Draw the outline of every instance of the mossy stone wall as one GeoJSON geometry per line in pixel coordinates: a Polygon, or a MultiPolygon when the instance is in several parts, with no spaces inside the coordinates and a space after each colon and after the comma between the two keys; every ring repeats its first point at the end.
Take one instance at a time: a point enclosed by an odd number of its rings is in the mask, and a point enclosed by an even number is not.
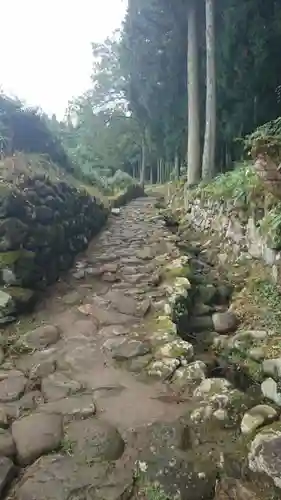
{"type": "Polygon", "coordinates": [[[107,211],[100,201],[92,197],[85,191],[79,190],[64,182],[52,182],[43,176],[21,179],[17,185],[3,185],[0,190],[0,285],[5,286],[15,286],[34,289],[41,289],[57,280],[60,274],[70,267],[76,254],[86,248],[91,238],[101,229],[107,218],[107,211]]]}

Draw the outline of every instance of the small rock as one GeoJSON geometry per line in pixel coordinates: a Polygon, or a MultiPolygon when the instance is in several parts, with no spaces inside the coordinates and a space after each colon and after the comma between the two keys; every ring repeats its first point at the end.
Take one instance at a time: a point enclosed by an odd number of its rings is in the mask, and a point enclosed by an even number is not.
{"type": "Polygon", "coordinates": [[[16,453],[16,449],[14,441],[12,435],[8,430],[0,429],[0,456],[9,457],[13,457],[16,453]]]}
{"type": "Polygon", "coordinates": [[[114,273],[108,273],[108,272],[103,274],[103,281],[105,281],[109,283],[114,283],[120,280],[119,279],[114,273]]]}
{"type": "Polygon", "coordinates": [[[149,312],[151,305],[151,301],[148,299],[147,299],[139,303],[136,309],[136,316],[140,317],[144,317],[149,312]]]}
{"type": "Polygon", "coordinates": [[[39,457],[44,454],[53,451],[59,446],[63,436],[63,423],[62,416],[57,414],[50,414],[39,413],[30,415],[14,422],[12,425],[12,434],[16,444],[18,461],[22,465],[29,465],[39,457]]]}
{"type": "Polygon", "coordinates": [[[189,387],[194,389],[194,385],[199,383],[206,378],[207,366],[201,360],[197,360],[185,366],[181,367],[175,372],[172,381],[173,385],[176,385],[176,387],[185,388],[189,388],[189,387]]]}
{"type": "Polygon", "coordinates": [[[130,331],[127,327],[120,325],[111,325],[103,328],[98,332],[100,337],[106,337],[114,335],[115,336],[124,336],[129,334],[131,332],[130,331]]]}
{"type": "Polygon", "coordinates": [[[9,402],[14,401],[20,398],[20,397],[24,392],[27,382],[27,380],[22,374],[18,376],[11,376],[5,379],[0,382],[0,402],[9,402]]]}
{"type": "Polygon", "coordinates": [[[62,302],[66,305],[70,306],[75,305],[79,303],[81,303],[82,299],[81,296],[78,291],[73,290],[62,297],[62,302]]]}
{"type": "Polygon", "coordinates": [[[233,387],[229,381],[225,379],[221,378],[209,378],[202,381],[199,387],[194,390],[193,396],[199,398],[204,399],[217,394],[227,394],[233,387]]]}
{"type": "Polygon", "coordinates": [[[281,358],[277,358],[273,359],[267,359],[263,361],[263,365],[262,365],[264,373],[267,375],[271,375],[274,379],[278,380],[281,376],[281,358]]]}
{"type": "Polygon", "coordinates": [[[158,349],[155,353],[155,357],[158,359],[165,358],[182,358],[188,361],[192,360],[194,353],[194,349],[191,343],[182,340],[178,338],[161,346],[158,349]]]}
{"type": "Polygon", "coordinates": [[[235,331],[238,326],[238,319],[236,315],[232,312],[231,311],[228,311],[224,312],[217,312],[212,315],[212,318],[214,329],[217,333],[224,334],[231,333],[235,331]]]}
{"type": "Polygon", "coordinates": [[[133,316],[136,312],[138,305],[137,301],[130,297],[128,297],[121,292],[117,291],[109,291],[104,297],[105,300],[111,303],[112,307],[118,311],[120,313],[133,316]]]}
{"type": "Polygon", "coordinates": [[[13,462],[8,458],[4,457],[0,457],[0,495],[1,497],[4,490],[12,481],[14,477],[16,472],[16,468],[14,466],[13,462]]]}
{"type": "Polygon", "coordinates": [[[254,360],[257,361],[261,361],[265,356],[265,351],[263,347],[254,347],[249,350],[249,357],[254,360]]]}
{"type": "Polygon", "coordinates": [[[13,300],[10,294],[2,290],[0,290],[0,318],[4,318],[15,312],[15,305],[13,300]]]}
{"type": "Polygon", "coordinates": [[[91,267],[87,267],[85,270],[86,274],[94,277],[100,277],[102,274],[102,270],[98,268],[91,267]]]}
{"type": "Polygon", "coordinates": [[[2,407],[0,407],[0,428],[7,428],[9,424],[8,423],[8,417],[6,412],[4,408],[2,407]]]}
{"type": "Polygon", "coordinates": [[[119,267],[117,263],[107,263],[103,265],[101,269],[102,273],[116,273],[119,267]]]}
{"type": "Polygon", "coordinates": [[[277,384],[275,380],[271,378],[268,378],[262,382],[261,387],[262,393],[265,397],[269,399],[275,403],[279,406],[281,406],[281,394],[279,393],[278,392],[278,388],[277,384]]]}
{"type": "Polygon", "coordinates": [[[126,340],[121,343],[111,349],[112,354],[112,358],[118,361],[124,361],[129,360],[133,358],[146,355],[150,352],[150,347],[146,344],[142,342],[135,340],[126,340]]]}
{"type": "Polygon", "coordinates": [[[119,216],[121,212],[120,208],[112,208],[111,211],[112,215],[118,216],[118,214],[119,216]]]}
{"type": "Polygon", "coordinates": [[[160,378],[161,379],[165,379],[171,376],[181,364],[180,360],[176,358],[163,358],[158,360],[152,361],[152,363],[148,365],[147,370],[148,375],[154,377],[160,378]]]}
{"type": "Polygon", "coordinates": [[[66,397],[79,391],[82,387],[80,383],[67,377],[63,374],[58,372],[54,372],[56,373],[50,375],[42,380],[41,389],[45,399],[48,401],[54,401],[66,397]]]}
{"type": "Polygon", "coordinates": [[[155,273],[154,272],[150,278],[149,277],[149,282],[147,282],[153,286],[157,286],[155,287],[159,286],[162,280],[162,278],[160,274],[156,272],[155,273]]]}
{"type": "Polygon", "coordinates": [[[10,315],[8,316],[0,317],[0,325],[5,325],[10,324],[16,321],[17,320],[16,316],[12,316],[10,315]]]}
{"type": "Polygon", "coordinates": [[[112,352],[124,342],[124,339],[122,338],[109,338],[103,343],[102,348],[104,350],[112,352]]]}
{"type": "Polygon", "coordinates": [[[21,337],[20,341],[24,343],[27,348],[34,349],[41,349],[45,348],[50,345],[56,343],[60,337],[60,333],[58,327],[53,325],[44,325],[46,326],[41,326],[27,333],[21,337]]]}
{"type": "Polygon", "coordinates": [[[136,257],[143,260],[149,260],[153,258],[153,252],[151,247],[145,247],[136,252],[136,257]]]}
{"type": "Polygon", "coordinates": [[[78,280],[80,280],[84,278],[85,276],[85,269],[81,269],[77,270],[77,271],[73,273],[73,277],[78,280]]]}
{"type": "Polygon", "coordinates": [[[277,418],[277,413],[275,409],[267,405],[258,405],[248,410],[245,414],[242,420],[241,425],[241,432],[245,435],[250,434],[258,428],[265,424],[269,423],[277,418]]]}
{"type": "Polygon", "coordinates": [[[91,394],[78,394],[80,395],[64,398],[59,400],[46,403],[41,405],[38,409],[39,412],[50,414],[61,414],[63,417],[65,423],[66,423],[75,419],[83,420],[96,414],[96,407],[93,398],[91,394]]]}
{"type": "Polygon", "coordinates": [[[214,500],[262,500],[261,497],[257,497],[256,493],[255,493],[242,484],[241,480],[230,478],[223,478],[217,483],[216,488],[216,494],[214,500]]]}

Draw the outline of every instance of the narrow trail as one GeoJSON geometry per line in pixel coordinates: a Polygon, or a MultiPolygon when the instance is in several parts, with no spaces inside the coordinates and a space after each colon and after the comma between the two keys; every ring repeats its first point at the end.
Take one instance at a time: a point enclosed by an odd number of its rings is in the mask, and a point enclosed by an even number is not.
{"type": "Polygon", "coordinates": [[[75,267],[50,290],[31,317],[22,318],[18,327],[22,331],[32,331],[29,341],[1,367],[10,369],[3,373],[2,388],[0,380],[0,398],[2,410],[11,422],[15,420],[11,427],[16,446],[9,455],[19,467],[13,485],[7,488],[15,471],[11,462],[0,464],[0,488],[6,488],[9,499],[28,500],[121,499],[132,497],[136,463],[142,449],[150,449],[152,426],[158,422],[165,426],[176,421],[184,412],[184,406],[163,380],[148,376],[145,368],[152,360],[150,341],[155,334],[155,318],[162,314],[167,292],[160,282],[161,267],[180,256],[173,237],[154,209],[155,199],[145,198],[134,201],[122,209],[120,215],[111,217],[102,233],[92,241],[86,253],[76,260],[75,267]],[[53,418],[57,416],[61,417],[60,425],[53,418]],[[58,454],[46,454],[58,448],[58,454]],[[1,465],[4,469],[2,479],[1,465]]]}
{"type": "MultiPolygon", "coordinates": [[[[111,218],[107,228],[91,244],[86,254],[77,260],[74,272],[64,281],[52,288],[51,295],[42,303],[34,322],[49,321],[58,326],[62,332],[60,341],[56,344],[54,354],[57,361],[57,373],[62,372],[82,385],[84,389],[92,391],[98,414],[103,416],[119,428],[124,429],[149,423],[158,419],[173,419],[179,412],[177,405],[173,408],[156,399],[165,388],[161,382],[142,381],[122,364],[114,361],[111,350],[126,338],[144,341],[147,333],[145,325],[157,310],[157,302],[165,297],[165,291],[153,284],[158,281],[157,271],[161,266],[154,258],[165,254],[165,261],[174,258],[179,254],[176,248],[170,241],[171,236],[160,218],[151,220],[151,216],[155,215],[154,200],[146,198],[131,203],[128,207],[123,208],[120,216],[111,218]]],[[[128,352],[127,362],[138,357],[138,352],[132,346],[132,352],[128,352]]],[[[151,358],[148,354],[140,358],[139,371],[151,358]]],[[[130,366],[133,371],[138,371],[137,362],[136,367],[130,366]]]]}
{"type": "MultiPolygon", "coordinates": [[[[49,291],[32,316],[22,318],[16,327],[18,339],[12,346],[0,368],[0,497],[9,500],[193,500],[260,499],[259,492],[263,491],[263,500],[275,499],[272,488],[256,477],[250,479],[244,472],[248,454],[246,441],[241,440],[240,424],[245,411],[257,404],[260,398],[237,389],[222,373],[214,375],[201,351],[178,337],[170,317],[173,298],[189,297],[187,290],[192,292],[189,280],[182,275],[188,257],[183,257],[177,245],[178,238],[168,230],[163,219],[156,213],[154,198],[143,198],[132,202],[116,216],[111,216],[105,229],[90,245],[87,251],[77,259],[74,268],[49,291]],[[228,496],[232,488],[243,493],[239,496],[228,496]],[[226,478],[221,482],[222,470],[226,478]]],[[[208,283],[199,288],[206,294],[211,292],[208,283]]],[[[206,280],[200,269],[194,277],[206,280]]]]}

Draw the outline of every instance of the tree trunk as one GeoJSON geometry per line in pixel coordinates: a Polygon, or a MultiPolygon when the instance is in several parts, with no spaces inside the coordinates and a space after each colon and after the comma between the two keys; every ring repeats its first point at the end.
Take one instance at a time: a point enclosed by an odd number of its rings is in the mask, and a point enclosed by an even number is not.
{"type": "Polygon", "coordinates": [[[145,176],[146,158],[146,151],[145,136],[143,136],[142,141],[142,146],[141,159],[140,178],[140,182],[141,186],[144,186],[145,180],[145,176]]]}
{"type": "Polygon", "coordinates": [[[180,168],[179,155],[177,151],[175,153],[174,162],[174,166],[175,178],[177,181],[180,177],[180,168]]]}
{"type": "Polygon", "coordinates": [[[187,181],[188,185],[196,184],[200,179],[200,134],[199,111],[199,90],[198,67],[198,54],[197,31],[197,15],[196,0],[190,2],[188,14],[188,41],[187,48],[188,92],[188,149],[187,154],[188,176],[187,181]]]}
{"type": "Polygon", "coordinates": [[[215,39],[214,16],[214,0],[205,0],[206,14],[206,113],[205,130],[204,149],[202,163],[202,176],[204,180],[209,180],[215,175],[215,156],[216,134],[216,85],[215,62],[215,39]]]}
{"type": "Polygon", "coordinates": [[[163,159],[162,157],[160,160],[159,171],[160,169],[160,184],[163,184],[163,162],[164,164],[163,159]]]}

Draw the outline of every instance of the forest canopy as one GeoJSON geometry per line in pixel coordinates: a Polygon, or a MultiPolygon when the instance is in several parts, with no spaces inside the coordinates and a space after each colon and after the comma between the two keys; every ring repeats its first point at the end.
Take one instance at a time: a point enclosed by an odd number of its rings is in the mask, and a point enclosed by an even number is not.
{"type": "Polygon", "coordinates": [[[281,4],[276,0],[250,0],[246,2],[242,0],[129,0],[126,16],[121,30],[100,44],[92,44],[92,76],[90,89],[70,102],[64,119],[60,122],[55,117],[49,118],[38,109],[28,108],[19,100],[0,94],[0,133],[1,155],[9,155],[15,151],[38,152],[46,154],[65,169],[70,169],[94,183],[108,184],[106,180],[119,173],[147,182],[163,182],[182,174],[189,177],[192,183],[228,170],[245,154],[240,139],[251,134],[256,128],[281,116],[281,61],[278,53],[281,42],[281,4]]]}

